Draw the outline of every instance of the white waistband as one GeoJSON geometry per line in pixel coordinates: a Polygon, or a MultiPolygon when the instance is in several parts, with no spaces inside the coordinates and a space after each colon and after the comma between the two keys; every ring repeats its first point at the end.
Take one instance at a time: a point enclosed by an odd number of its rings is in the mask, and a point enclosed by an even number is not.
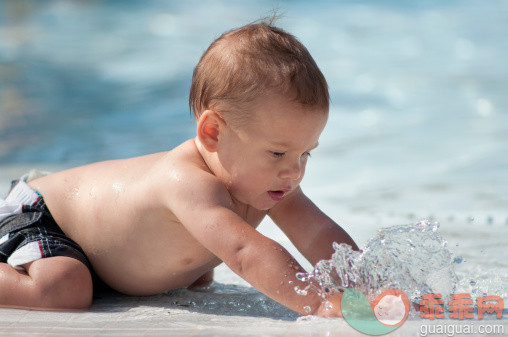
{"type": "Polygon", "coordinates": [[[36,203],[39,199],[41,195],[38,194],[26,184],[26,183],[22,178],[9,193],[5,200],[0,198],[0,221],[11,215],[18,214],[22,213],[22,205],[32,205],[36,203]]]}

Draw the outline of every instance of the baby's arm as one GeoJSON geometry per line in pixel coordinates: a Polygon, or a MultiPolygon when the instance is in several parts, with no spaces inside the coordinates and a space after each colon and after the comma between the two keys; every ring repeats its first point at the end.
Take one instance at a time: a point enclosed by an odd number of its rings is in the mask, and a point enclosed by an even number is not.
{"type": "Polygon", "coordinates": [[[236,273],[264,294],[291,309],[303,315],[308,314],[317,314],[323,307],[320,296],[312,292],[305,296],[298,295],[294,290],[295,286],[302,288],[306,285],[295,277],[296,272],[304,271],[292,256],[278,243],[260,234],[231,209],[232,201],[228,192],[224,185],[209,181],[199,181],[195,179],[188,182],[185,188],[179,188],[172,196],[168,206],[197,241],[223,261],[236,273]]]}
{"type": "Polygon", "coordinates": [[[319,261],[325,259],[330,259],[333,253],[332,242],[349,244],[353,249],[358,250],[358,247],[351,237],[337,224],[319,209],[310,199],[305,196],[300,187],[298,187],[279,203],[269,211],[269,215],[310,263],[314,265],[319,261]]]}

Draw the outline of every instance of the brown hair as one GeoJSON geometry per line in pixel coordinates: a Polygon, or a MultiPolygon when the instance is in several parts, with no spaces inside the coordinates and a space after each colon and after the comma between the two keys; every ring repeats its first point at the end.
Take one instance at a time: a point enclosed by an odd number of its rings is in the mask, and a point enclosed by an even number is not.
{"type": "MultiPolygon", "coordinates": [[[[270,91],[283,95],[300,104],[327,112],[329,105],[329,95],[326,80],[308,51],[294,36],[266,22],[247,25],[225,33],[215,40],[205,52],[194,70],[189,99],[189,105],[197,119],[205,109],[216,109],[226,115],[249,115],[239,114],[238,110],[248,110],[248,104],[253,103],[256,99],[270,91]]],[[[231,116],[235,119],[242,116],[231,116]]]]}

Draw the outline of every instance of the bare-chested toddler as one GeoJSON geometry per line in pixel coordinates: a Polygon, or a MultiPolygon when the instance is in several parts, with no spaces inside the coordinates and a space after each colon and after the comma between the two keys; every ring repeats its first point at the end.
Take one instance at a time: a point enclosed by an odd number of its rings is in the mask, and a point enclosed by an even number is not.
{"type": "Polygon", "coordinates": [[[256,228],[266,215],[270,216],[307,260],[312,264],[331,257],[333,242],[345,243],[358,248],[350,236],[314,204],[303,192],[300,186],[310,152],[318,146],[318,141],[327,121],[329,106],[329,95],[325,78],[306,48],[293,36],[267,23],[255,23],[225,33],[210,45],[194,70],[189,101],[197,122],[196,137],[167,152],[126,159],[101,162],[42,176],[28,175],[14,182],[6,200],[0,199],[0,305],[9,307],[51,309],[82,309],[91,306],[93,291],[92,273],[116,291],[133,295],[150,295],[177,288],[203,286],[212,283],[213,269],[222,262],[262,293],[299,313],[326,316],[339,316],[339,297],[334,297],[332,310],[313,291],[304,297],[295,292],[294,287],[305,285],[294,276],[303,268],[281,245],[259,233],[256,228]]]}

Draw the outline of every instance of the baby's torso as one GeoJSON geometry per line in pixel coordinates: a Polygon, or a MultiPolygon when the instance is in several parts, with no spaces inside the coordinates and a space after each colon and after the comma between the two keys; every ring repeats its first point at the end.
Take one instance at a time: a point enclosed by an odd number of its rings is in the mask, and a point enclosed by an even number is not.
{"type": "MultiPolygon", "coordinates": [[[[31,181],[29,185],[42,194],[48,207],[56,221],[65,233],[83,248],[98,275],[107,283],[115,289],[125,293],[139,295],[158,293],[170,289],[188,286],[204,273],[222,262],[194,239],[164,203],[164,193],[171,193],[171,180],[176,179],[179,166],[171,164],[179,161],[188,154],[192,158],[193,145],[188,142],[168,153],[162,153],[125,160],[103,162],[67,170],[31,181]]],[[[241,215],[249,224],[256,228],[264,216],[264,212],[250,212],[241,215]]]]}

